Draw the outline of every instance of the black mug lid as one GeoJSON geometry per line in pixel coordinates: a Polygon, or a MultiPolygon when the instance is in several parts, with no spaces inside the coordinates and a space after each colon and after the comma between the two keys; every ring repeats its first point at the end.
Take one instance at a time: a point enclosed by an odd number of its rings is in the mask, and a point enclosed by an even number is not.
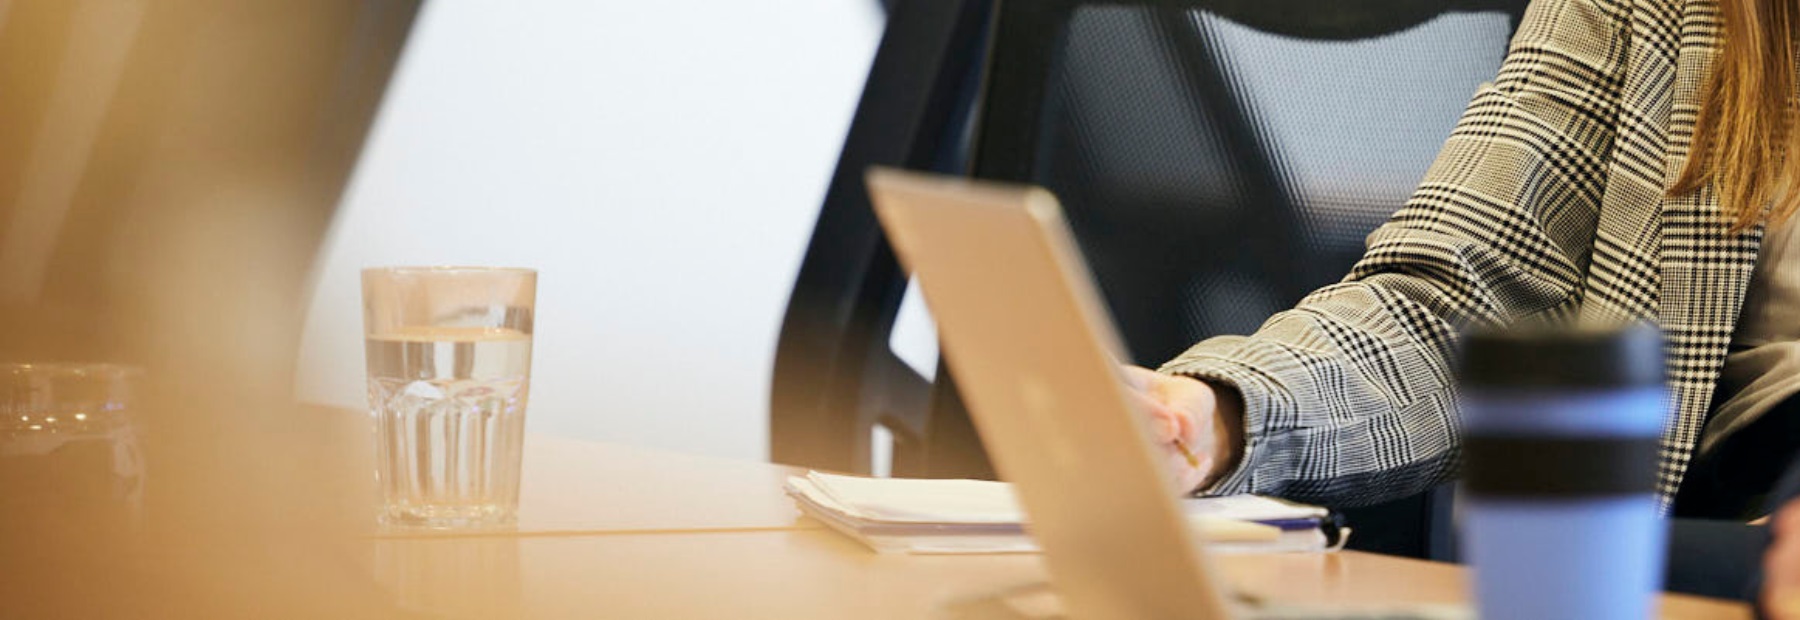
{"type": "Polygon", "coordinates": [[[1464,335],[1459,370],[1460,383],[1465,388],[1599,388],[1662,385],[1665,377],[1663,342],[1659,331],[1650,324],[1634,324],[1625,326],[1597,327],[1570,327],[1536,326],[1476,330],[1464,335]]]}

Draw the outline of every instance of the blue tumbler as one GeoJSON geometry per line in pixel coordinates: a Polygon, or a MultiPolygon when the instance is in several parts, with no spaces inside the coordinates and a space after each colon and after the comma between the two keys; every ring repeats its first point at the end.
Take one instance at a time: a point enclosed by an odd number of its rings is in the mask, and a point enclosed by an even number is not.
{"type": "Polygon", "coordinates": [[[1660,520],[1656,486],[1658,443],[1667,410],[1662,341],[1653,327],[1634,326],[1610,330],[1537,328],[1469,334],[1465,338],[1459,374],[1463,423],[1462,532],[1467,558],[1472,562],[1479,615],[1486,620],[1637,619],[1653,617],[1666,544],[1666,525],[1660,520]]]}

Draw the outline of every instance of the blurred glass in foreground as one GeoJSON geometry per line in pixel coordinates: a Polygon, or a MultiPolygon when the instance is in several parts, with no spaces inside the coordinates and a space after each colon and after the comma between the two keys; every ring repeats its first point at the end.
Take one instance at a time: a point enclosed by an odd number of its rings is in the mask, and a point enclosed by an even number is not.
{"type": "Polygon", "coordinates": [[[309,271],[420,3],[413,0],[0,0],[0,323],[0,362],[50,369],[56,363],[102,360],[139,370],[125,391],[75,398],[75,384],[28,377],[27,410],[5,423],[7,472],[0,476],[0,497],[23,498],[86,488],[77,495],[0,514],[0,616],[26,618],[390,618],[396,609],[368,571],[357,518],[372,508],[367,486],[338,473],[356,455],[329,418],[295,407],[291,385],[309,271]],[[98,413],[122,404],[121,426],[98,413]]]}
{"type": "Polygon", "coordinates": [[[118,536],[128,532],[140,522],[145,481],[138,427],[131,408],[131,387],[140,373],[131,367],[106,364],[0,364],[0,487],[9,491],[0,497],[0,513],[39,528],[51,528],[70,515],[92,515],[95,535],[118,536]]]}

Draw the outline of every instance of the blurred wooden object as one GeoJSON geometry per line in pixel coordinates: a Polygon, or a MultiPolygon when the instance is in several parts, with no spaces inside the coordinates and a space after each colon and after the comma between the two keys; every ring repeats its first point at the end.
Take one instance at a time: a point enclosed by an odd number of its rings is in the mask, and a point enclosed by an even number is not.
{"type": "Polygon", "coordinates": [[[143,417],[146,487],[143,518],[123,537],[100,531],[100,515],[69,514],[54,527],[27,526],[0,515],[0,595],[10,617],[382,617],[390,611],[364,579],[341,571],[355,550],[339,543],[346,521],[319,499],[333,485],[306,460],[329,450],[312,448],[290,386],[311,265],[420,2],[414,0],[29,0],[0,2],[0,325],[0,361],[116,361],[145,369],[133,409],[143,417]]]}

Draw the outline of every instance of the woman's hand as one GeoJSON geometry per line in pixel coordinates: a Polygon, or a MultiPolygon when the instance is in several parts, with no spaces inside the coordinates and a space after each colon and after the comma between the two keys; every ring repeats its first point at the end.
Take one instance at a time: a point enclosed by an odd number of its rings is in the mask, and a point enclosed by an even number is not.
{"type": "Polygon", "coordinates": [[[1151,416],[1153,437],[1163,448],[1166,463],[1183,493],[1191,492],[1211,485],[1235,466],[1241,457],[1243,442],[1241,403],[1235,393],[1221,391],[1206,383],[1190,377],[1161,374],[1142,367],[1124,366],[1124,375],[1140,406],[1151,416]]]}

